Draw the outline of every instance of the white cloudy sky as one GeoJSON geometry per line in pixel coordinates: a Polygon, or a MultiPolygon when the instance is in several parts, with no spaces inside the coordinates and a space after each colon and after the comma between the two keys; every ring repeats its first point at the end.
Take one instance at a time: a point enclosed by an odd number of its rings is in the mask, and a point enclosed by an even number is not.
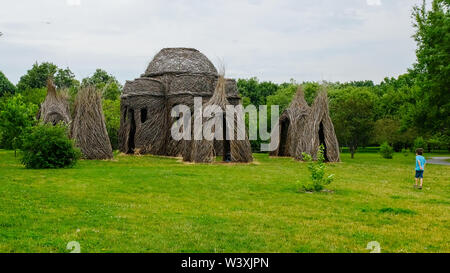
{"type": "Polygon", "coordinates": [[[49,61],[63,67],[70,67],[80,79],[89,75],[97,68],[102,68],[113,74],[122,82],[138,77],[155,54],[163,47],[193,47],[199,49],[215,63],[221,60],[225,63],[228,77],[241,78],[256,76],[261,79],[279,82],[288,81],[292,78],[298,81],[315,80],[344,81],[369,79],[378,82],[387,76],[396,76],[405,72],[415,60],[415,44],[411,36],[414,30],[412,26],[411,9],[420,0],[160,0],[16,0],[12,1],[0,0],[0,32],[4,33],[0,38],[0,68],[15,84],[34,62],[49,61]]]}

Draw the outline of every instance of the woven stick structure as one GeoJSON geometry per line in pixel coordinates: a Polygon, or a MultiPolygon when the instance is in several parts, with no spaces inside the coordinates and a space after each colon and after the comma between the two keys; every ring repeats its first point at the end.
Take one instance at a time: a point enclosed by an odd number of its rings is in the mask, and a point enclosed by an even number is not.
{"type": "Polygon", "coordinates": [[[271,153],[272,156],[290,157],[294,157],[297,149],[297,146],[301,144],[302,140],[300,137],[300,132],[304,131],[307,120],[311,113],[311,109],[307,103],[304,97],[304,92],[300,86],[290,105],[283,113],[280,118],[279,124],[280,128],[280,143],[278,149],[271,153]]]}
{"type": "MultiPolygon", "coordinates": [[[[192,114],[194,110],[194,98],[201,98],[203,104],[212,98],[220,77],[216,69],[209,59],[196,49],[188,48],[165,48],[155,55],[144,74],[140,78],[126,82],[121,99],[121,117],[119,135],[119,150],[124,153],[133,154],[137,151],[142,154],[149,154],[178,157],[183,156],[186,161],[196,162],[196,160],[191,160],[192,142],[183,140],[173,140],[171,133],[171,127],[177,119],[170,116],[173,106],[184,105],[190,108],[192,114]]],[[[223,79],[224,92],[221,96],[225,98],[230,105],[238,105],[242,102],[238,93],[236,81],[231,79],[223,79]]],[[[224,155],[224,146],[219,142],[213,141],[213,155],[224,155]]],[[[199,155],[202,151],[210,153],[212,149],[206,148],[204,149],[195,149],[198,158],[211,158],[211,154],[199,155]]],[[[241,161],[240,157],[235,153],[235,161],[241,161]]]]}
{"type": "Polygon", "coordinates": [[[54,125],[61,122],[66,124],[70,124],[71,120],[70,108],[69,107],[68,96],[66,92],[58,91],[53,83],[52,79],[49,78],[47,81],[47,93],[46,97],[44,101],[41,105],[37,118],[41,120],[45,123],[50,123],[54,125]]]}
{"type": "Polygon", "coordinates": [[[212,163],[217,155],[216,151],[221,151],[225,159],[231,162],[248,163],[253,161],[252,153],[250,144],[244,128],[238,126],[238,116],[233,114],[233,119],[228,119],[225,113],[227,105],[230,105],[226,96],[226,80],[223,75],[220,75],[218,79],[216,88],[214,93],[210,100],[202,106],[204,110],[207,106],[216,106],[220,108],[223,114],[222,117],[218,116],[210,117],[206,118],[199,115],[193,118],[202,119],[203,124],[214,122],[216,124],[216,122],[223,123],[223,126],[219,129],[223,130],[223,140],[219,140],[215,139],[211,140],[204,139],[200,140],[185,141],[186,146],[184,151],[183,160],[198,163],[212,163]],[[245,140],[237,140],[239,135],[245,135],[245,140]],[[227,139],[227,135],[233,135],[233,139],[227,139]],[[232,127],[234,132],[230,132],[232,127]]]}
{"type": "Polygon", "coordinates": [[[282,115],[279,122],[280,128],[280,143],[277,149],[270,154],[273,156],[284,156],[293,157],[299,160],[303,159],[302,153],[306,153],[311,155],[315,160],[320,145],[324,145],[325,149],[325,158],[327,162],[339,162],[340,158],[339,145],[333,124],[329,114],[329,109],[327,93],[324,88],[320,91],[311,107],[309,106],[304,98],[304,92],[300,86],[290,106],[282,115]]]}
{"type": "Polygon", "coordinates": [[[75,100],[75,114],[71,126],[71,138],[75,140],[75,144],[80,148],[84,158],[87,159],[109,159],[113,158],[112,148],[108,135],[102,108],[101,93],[93,87],[89,86],[80,89],[75,100]]]}

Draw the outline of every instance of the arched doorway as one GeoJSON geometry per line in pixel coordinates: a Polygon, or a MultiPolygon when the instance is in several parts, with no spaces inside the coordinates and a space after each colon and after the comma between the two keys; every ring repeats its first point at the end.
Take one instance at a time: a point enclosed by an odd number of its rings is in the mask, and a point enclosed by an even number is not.
{"type": "MultiPolygon", "coordinates": [[[[223,161],[226,162],[231,162],[231,143],[228,137],[227,138],[227,133],[228,129],[227,124],[226,114],[223,114],[223,123],[222,127],[223,133],[223,161]]],[[[230,132],[230,136],[231,134],[233,132],[230,132]]]]}
{"type": "Polygon", "coordinates": [[[329,162],[329,160],[327,156],[327,147],[325,139],[324,127],[322,122],[320,123],[319,132],[319,143],[324,146],[324,156],[325,162],[329,162]]]}
{"type": "Polygon", "coordinates": [[[130,154],[134,153],[135,146],[135,142],[136,124],[134,115],[134,111],[133,109],[129,109],[128,114],[130,122],[130,127],[128,139],[128,149],[127,153],[130,154]]]}
{"type": "Polygon", "coordinates": [[[288,134],[290,123],[289,119],[287,118],[281,122],[280,135],[280,137],[279,156],[290,156],[288,149],[288,143],[287,145],[288,139],[288,134]]]}

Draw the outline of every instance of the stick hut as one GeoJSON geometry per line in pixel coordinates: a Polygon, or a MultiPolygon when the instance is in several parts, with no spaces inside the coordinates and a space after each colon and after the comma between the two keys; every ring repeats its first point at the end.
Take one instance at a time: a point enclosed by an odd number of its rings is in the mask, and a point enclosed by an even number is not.
{"type": "Polygon", "coordinates": [[[328,162],[340,162],[339,144],[335,132],[334,126],[330,117],[327,93],[323,88],[318,94],[312,106],[308,105],[304,97],[304,92],[300,86],[290,106],[282,115],[279,122],[280,130],[280,142],[278,148],[270,154],[273,156],[283,156],[294,157],[299,160],[303,159],[302,153],[306,153],[311,155],[315,160],[317,157],[317,153],[320,145],[324,145],[325,149],[325,160],[328,162]]]}
{"type": "Polygon", "coordinates": [[[84,158],[87,159],[109,159],[113,158],[112,148],[108,135],[102,108],[101,93],[92,86],[88,86],[80,89],[75,100],[75,113],[73,121],[71,125],[71,138],[74,139],[76,145],[80,148],[84,158]]]}
{"type": "Polygon", "coordinates": [[[54,125],[61,122],[68,125],[71,121],[71,117],[68,99],[67,93],[61,91],[57,91],[52,79],[47,79],[47,93],[46,97],[44,101],[41,105],[37,118],[41,120],[45,123],[50,123],[54,125]]]}

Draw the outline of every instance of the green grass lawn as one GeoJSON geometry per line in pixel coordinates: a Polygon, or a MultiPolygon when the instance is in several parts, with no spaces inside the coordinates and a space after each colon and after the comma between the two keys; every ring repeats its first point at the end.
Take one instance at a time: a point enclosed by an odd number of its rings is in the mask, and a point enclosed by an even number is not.
{"type": "Polygon", "coordinates": [[[356,159],[351,160],[348,154],[343,154],[343,163],[329,165],[328,172],[335,174],[335,181],[327,188],[335,192],[310,194],[298,192],[298,181],[309,177],[306,165],[287,158],[270,158],[266,155],[255,155],[257,163],[248,165],[189,165],[172,158],[119,156],[113,161],[80,161],[74,169],[51,170],[28,170],[23,168],[12,151],[0,151],[0,252],[68,252],[65,247],[69,241],[79,241],[82,252],[358,252],[367,253],[366,246],[370,241],[379,241],[383,252],[450,252],[450,166],[427,165],[424,191],[413,190],[414,154],[407,157],[397,153],[392,161],[383,159],[377,154],[356,154],[356,159]]]}

